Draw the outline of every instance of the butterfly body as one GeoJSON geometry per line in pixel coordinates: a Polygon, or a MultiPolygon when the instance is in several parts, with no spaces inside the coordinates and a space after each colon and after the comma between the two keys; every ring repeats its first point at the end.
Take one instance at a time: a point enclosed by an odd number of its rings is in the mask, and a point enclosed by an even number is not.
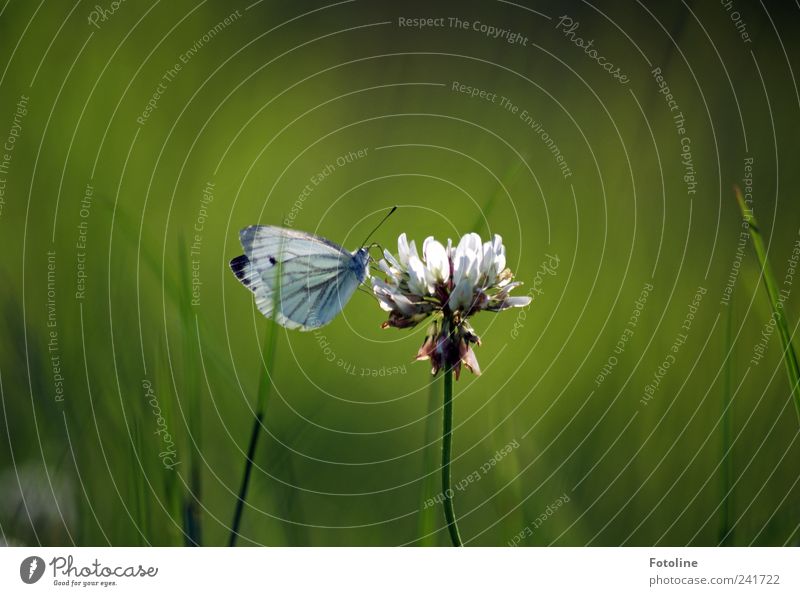
{"type": "Polygon", "coordinates": [[[258,225],[245,228],[240,232],[240,240],[245,253],[230,262],[231,269],[240,281],[253,292],[258,310],[285,327],[305,331],[322,327],[331,321],[342,309],[367,276],[369,261],[368,249],[363,247],[351,252],[325,238],[304,232],[275,226],[258,225]]]}

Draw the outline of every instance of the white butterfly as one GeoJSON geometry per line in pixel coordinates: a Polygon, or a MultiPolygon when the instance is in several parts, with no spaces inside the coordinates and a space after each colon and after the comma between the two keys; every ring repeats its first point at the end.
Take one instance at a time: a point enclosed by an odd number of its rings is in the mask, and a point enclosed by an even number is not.
{"type": "Polygon", "coordinates": [[[257,307],[261,313],[287,328],[305,331],[321,327],[329,323],[345,306],[361,283],[366,279],[370,257],[365,246],[351,253],[330,240],[305,232],[268,225],[254,225],[240,231],[240,240],[245,254],[230,260],[230,266],[237,278],[254,293],[257,307]]]}

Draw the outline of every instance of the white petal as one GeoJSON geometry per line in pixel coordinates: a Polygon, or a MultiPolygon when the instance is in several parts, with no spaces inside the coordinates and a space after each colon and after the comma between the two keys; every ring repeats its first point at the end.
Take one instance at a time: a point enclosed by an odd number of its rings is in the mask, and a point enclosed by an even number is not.
{"type": "Polygon", "coordinates": [[[504,254],[504,248],[502,238],[499,234],[495,234],[492,241],[494,249],[495,254],[500,254],[502,251],[504,254]]]}
{"type": "Polygon", "coordinates": [[[381,259],[378,264],[379,268],[388,276],[396,286],[399,280],[396,274],[396,270],[392,269],[392,267],[383,259],[381,259]]]}
{"type": "Polygon", "coordinates": [[[382,309],[388,312],[394,311],[394,303],[391,297],[391,289],[383,281],[378,278],[373,277],[371,280],[374,294],[379,301],[379,304],[382,309]]]}
{"type": "Polygon", "coordinates": [[[467,280],[471,283],[473,287],[477,285],[481,274],[481,259],[478,252],[477,252],[466,255],[467,265],[463,274],[462,280],[467,280]]]}
{"type": "Polygon", "coordinates": [[[467,274],[473,279],[474,284],[477,280],[482,259],[482,243],[479,235],[475,233],[469,233],[462,237],[455,252],[453,278],[456,285],[467,274]]]}
{"type": "Polygon", "coordinates": [[[416,254],[411,254],[408,261],[409,281],[409,289],[415,294],[422,295],[426,294],[428,285],[428,279],[426,269],[422,262],[416,254]]]}
{"type": "Polygon", "coordinates": [[[494,255],[495,257],[493,243],[488,241],[482,244],[481,274],[487,277],[487,285],[493,285],[492,273],[494,264],[494,255]]]}
{"type": "Polygon", "coordinates": [[[406,235],[407,234],[403,233],[398,237],[398,258],[400,265],[404,268],[408,267],[409,250],[409,246],[406,235]]]}
{"type": "Polygon", "coordinates": [[[468,265],[468,260],[466,256],[462,254],[459,254],[453,257],[453,283],[458,286],[468,265]]]}
{"type": "Polygon", "coordinates": [[[400,312],[405,315],[412,315],[417,313],[419,309],[416,306],[407,296],[401,294],[397,294],[392,297],[397,307],[400,312]]]}
{"type": "Polygon", "coordinates": [[[462,279],[455,287],[451,293],[448,302],[450,309],[454,311],[460,309],[468,309],[472,303],[473,299],[473,284],[467,279],[462,279]]]}
{"type": "Polygon", "coordinates": [[[504,285],[503,288],[502,293],[506,295],[510,292],[515,288],[522,285],[522,282],[518,281],[510,282],[507,281],[504,285]]]}
{"type": "Polygon", "coordinates": [[[512,297],[509,297],[504,300],[504,305],[508,307],[522,307],[526,306],[530,304],[532,300],[532,296],[516,296],[512,297]]]}
{"type": "Polygon", "coordinates": [[[419,259],[419,255],[414,241],[413,240],[408,243],[409,249],[409,258],[413,256],[419,259]]]}
{"type": "Polygon", "coordinates": [[[418,270],[417,276],[421,272],[424,279],[423,287],[428,291],[432,291],[434,282],[434,277],[430,270],[426,266],[420,257],[414,241],[413,240],[409,242],[409,269],[412,262],[419,263],[414,265],[418,270]]]}
{"type": "Polygon", "coordinates": [[[450,275],[450,265],[444,245],[430,237],[424,242],[423,250],[427,267],[433,276],[435,282],[443,282],[449,279],[450,275]]]}
{"type": "Polygon", "coordinates": [[[457,248],[457,252],[467,252],[476,254],[482,249],[482,242],[480,236],[475,233],[468,233],[462,237],[457,248]]]}
{"type": "Polygon", "coordinates": [[[396,288],[388,284],[383,280],[377,277],[371,277],[371,283],[373,290],[376,294],[380,292],[387,294],[391,294],[397,292],[396,288]]]}
{"type": "Polygon", "coordinates": [[[497,275],[505,269],[506,265],[506,260],[505,247],[502,242],[502,239],[500,235],[495,234],[493,242],[494,253],[495,275],[497,275]]]}
{"type": "Polygon", "coordinates": [[[429,243],[431,242],[435,242],[435,240],[433,236],[427,236],[423,242],[423,248],[422,246],[423,254],[423,255],[427,255],[427,248],[429,243]]]}
{"type": "Polygon", "coordinates": [[[390,265],[398,270],[403,270],[403,268],[395,257],[386,249],[384,249],[384,256],[386,260],[390,265]]]}

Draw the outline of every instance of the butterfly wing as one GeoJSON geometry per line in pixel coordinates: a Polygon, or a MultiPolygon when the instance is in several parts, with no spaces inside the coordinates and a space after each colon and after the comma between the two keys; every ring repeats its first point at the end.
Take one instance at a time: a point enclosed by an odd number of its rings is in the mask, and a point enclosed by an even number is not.
{"type": "Polygon", "coordinates": [[[289,329],[311,330],[327,324],[339,313],[352,296],[366,274],[366,262],[354,255],[329,240],[304,232],[271,226],[251,226],[240,231],[240,238],[245,254],[233,259],[230,264],[233,271],[243,284],[254,293],[257,307],[261,313],[289,329]]]}

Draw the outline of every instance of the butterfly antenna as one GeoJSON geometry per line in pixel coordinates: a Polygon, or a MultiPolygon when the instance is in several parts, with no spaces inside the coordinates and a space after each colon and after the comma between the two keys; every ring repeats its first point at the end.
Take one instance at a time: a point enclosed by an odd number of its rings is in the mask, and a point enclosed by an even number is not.
{"type": "MultiPolygon", "coordinates": [[[[370,251],[374,248],[377,248],[379,251],[380,258],[382,258],[384,253],[384,249],[383,248],[379,243],[375,242],[369,244],[366,248],[370,251]]],[[[370,254],[371,258],[373,257],[370,254]]]]}
{"type": "Polygon", "coordinates": [[[365,247],[367,242],[372,236],[391,215],[397,210],[397,206],[394,206],[389,212],[388,214],[383,217],[383,218],[367,236],[361,244],[362,248],[364,245],[365,247]]]}

